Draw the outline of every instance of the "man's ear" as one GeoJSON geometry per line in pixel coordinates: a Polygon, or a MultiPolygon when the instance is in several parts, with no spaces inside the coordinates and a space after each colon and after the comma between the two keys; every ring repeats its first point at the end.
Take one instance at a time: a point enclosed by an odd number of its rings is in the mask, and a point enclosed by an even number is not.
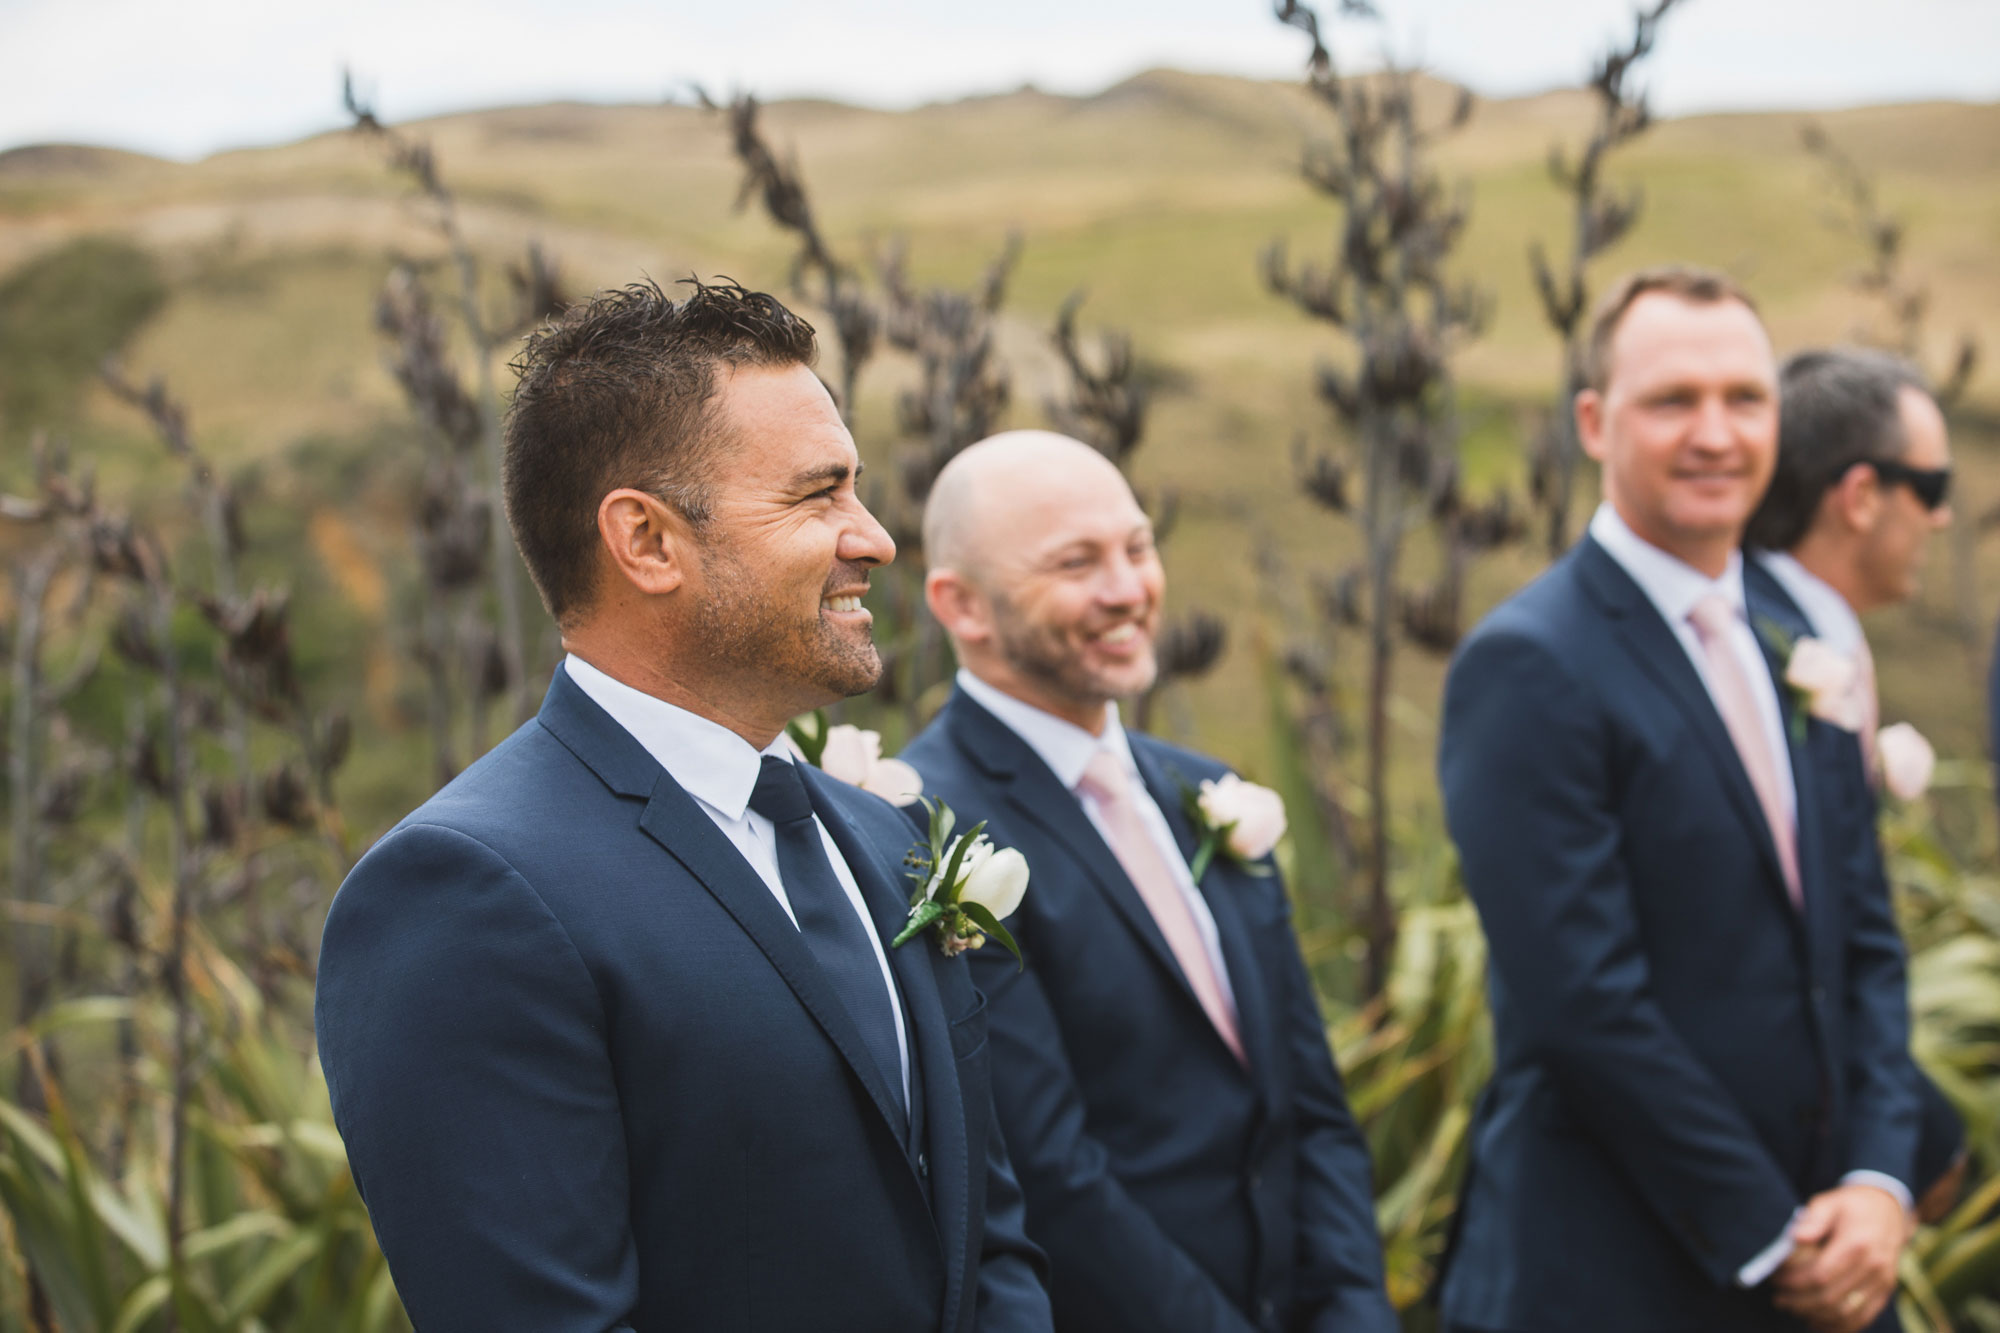
{"type": "Polygon", "coordinates": [[[1847,530],[1865,534],[1872,531],[1879,519],[1883,506],[1884,496],[1879,477],[1874,468],[1863,461],[1850,466],[1829,489],[1824,502],[1847,530]]]}
{"type": "Polygon", "coordinates": [[[608,564],[634,591],[647,596],[665,595],[682,586],[692,554],[694,535],[683,517],[657,497],[636,489],[622,488],[607,493],[600,502],[596,517],[598,534],[608,564]]]}
{"type": "Polygon", "coordinates": [[[1602,431],[1604,403],[1602,394],[1596,388],[1585,388],[1578,392],[1574,401],[1574,414],[1577,437],[1582,450],[1587,457],[1602,463],[1605,457],[1602,431]]]}
{"type": "Polygon", "coordinates": [[[957,571],[947,568],[932,568],[925,578],[925,596],[932,613],[953,639],[960,642],[980,642],[992,636],[992,621],[990,603],[984,594],[957,571]]]}

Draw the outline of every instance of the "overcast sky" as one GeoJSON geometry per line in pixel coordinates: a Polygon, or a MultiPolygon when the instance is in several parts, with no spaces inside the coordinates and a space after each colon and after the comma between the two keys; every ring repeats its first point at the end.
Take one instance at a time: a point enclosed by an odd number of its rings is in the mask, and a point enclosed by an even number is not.
{"type": "MultiPolygon", "coordinates": [[[[654,101],[697,80],[716,90],[751,89],[768,98],[808,93],[892,108],[1033,84],[1053,92],[1092,92],[1152,65],[1285,78],[1299,69],[1301,37],[1272,20],[1268,0],[522,0],[0,0],[0,148],[45,141],[96,142],[189,159],[229,146],[280,142],[339,125],[338,72],[353,65],[386,118],[564,98],[612,102],[654,101]]],[[[1667,19],[1649,77],[1657,108],[1669,114],[1735,108],[1815,108],[1935,98],[2000,100],[2000,0],[1687,0],[1667,19]]],[[[1390,26],[1340,24],[1336,46],[1356,65],[1391,41],[1399,55],[1495,96],[1578,83],[1596,49],[1626,27],[1634,0],[1379,0],[1390,26]]]]}

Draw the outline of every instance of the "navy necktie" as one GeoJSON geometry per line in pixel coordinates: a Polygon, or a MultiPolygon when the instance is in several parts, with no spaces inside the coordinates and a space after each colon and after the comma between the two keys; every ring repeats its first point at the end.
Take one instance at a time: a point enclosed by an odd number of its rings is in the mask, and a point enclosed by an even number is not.
{"type": "Polygon", "coordinates": [[[896,1016],[868,930],[832,869],[803,781],[792,763],[766,755],[748,806],[771,821],[775,829],[779,875],[799,928],[827,980],[859,1030],[897,1104],[905,1109],[896,1016]]]}

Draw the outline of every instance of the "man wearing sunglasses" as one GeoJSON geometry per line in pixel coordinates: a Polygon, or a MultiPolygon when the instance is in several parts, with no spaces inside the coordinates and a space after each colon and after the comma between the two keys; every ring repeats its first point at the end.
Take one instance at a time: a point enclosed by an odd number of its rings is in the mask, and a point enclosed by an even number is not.
{"type": "Polygon", "coordinates": [[[1949,524],[1950,451],[1944,418],[1913,367],[1872,350],[1836,349],[1798,352],[1781,368],[1781,431],[1777,467],[1769,490],[1748,527],[1746,543],[1770,556],[1765,562],[1793,594],[1821,637],[1850,654],[1866,650],[1857,616],[1915,596],[1930,535],[1949,524]]]}
{"type": "MultiPolygon", "coordinates": [[[[1859,615],[1908,600],[1916,593],[1930,535],[1949,524],[1950,453],[1945,420],[1916,369],[1899,359],[1874,351],[1834,349],[1798,352],[1780,370],[1780,440],[1773,482],[1747,528],[1746,544],[1755,550],[1745,577],[1797,612],[1796,626],[1856,662],[1863,750],[1869,756],[1880,717],[1873,660],[1859,615]]],[[[1916,1170],[1920,1215],[1932,1221],[1952,1206],[1964,1173],[1964,1130],[1958,1115],[1927,1077],[1922,1079],[1923,1122],[1916,1170]]]]}

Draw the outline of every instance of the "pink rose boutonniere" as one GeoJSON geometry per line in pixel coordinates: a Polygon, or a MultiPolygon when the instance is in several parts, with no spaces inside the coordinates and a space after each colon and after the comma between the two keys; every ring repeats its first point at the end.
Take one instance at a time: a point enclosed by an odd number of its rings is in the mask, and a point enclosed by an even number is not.
{"type": "Polygon", "coordinates": [[[1198,848],[1189,868],[1192,879],[1199,881],[1218,851],[1253,875],[1269,875],[1269,868],[1259,863],[1272,852],[1288,827],[1282,798],[1274,790],[1247,782],[1231,772],[1219,779],[1205,780],[1196,788],[1182,784],[1184,807],[1198,838],[1198,848]]]}
{"type": "Polygon", "coordinates": [[[1875,753],[1884,787],[1899,800],[1914,801],[1923,796],[1928,789],[1936,763],[1935,751],[1925,737],[1908,723],[1899,723],[1880,730],[1877,735],[1875,753]]]}
{"type": "Polygon", "coordinates": [[[787,734],[799,756],[833,777],[886,799],[897,806],[907,806],[919,800],[923,789],[921,776],[907,762],[883,757],[880,733],[845,724],[829,726],[823,712],[816,712],[787,724],[787,734]]]}
{"type": "Polygon", "coordinates": [[[1785,681],[1798,696],[1809,714],[1851,732],[1859,731],[1865,718],[1864,703],[1860,695],[1860,672],[1856,661],[1815,638],[1803,637],[1795,641],[1786,662],[1785,681]]]}
{"type": "Polygon", "coordinates": [[[1791,705],[1785,709],[1789,733],[1794,743],[1804,742],[1808,717],[1818,718],[1850,732],[1859,732],[1866,716],[1858,661],[1811,636],[1794,637],[1770,618],[1759,617],[1755,629],[1783,664],[1783,680],[1791,705]]]}

